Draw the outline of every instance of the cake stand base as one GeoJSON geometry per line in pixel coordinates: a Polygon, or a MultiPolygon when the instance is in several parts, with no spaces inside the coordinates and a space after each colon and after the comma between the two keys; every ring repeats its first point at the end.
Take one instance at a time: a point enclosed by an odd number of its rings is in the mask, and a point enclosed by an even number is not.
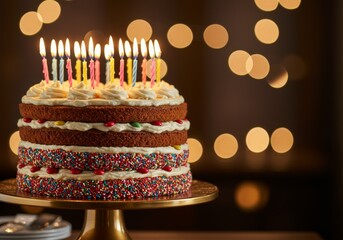
{"type": "Polygon", "coordinates": [[[75,239],[80,240],[127,240],[131,239],[125,225],[123,214],[123,210],[128,209],[148,209],[174,207],[192,205],[208,202],[214,200],[218,195],[218,190],[216,186],[212,184],[203,181],[193,180],[191,188],[188,192],[181,194],[169,196],[165,196],[156,198],[134,199],[114,200],[78,200],[51,198],[41,196],[37,196],[21,192],[17,190],[15,179],[9,179],[0,181],[0,201],[16,204],[54,208],[71,209],[85,209],[84,223],[80,235],[75,239]]]}

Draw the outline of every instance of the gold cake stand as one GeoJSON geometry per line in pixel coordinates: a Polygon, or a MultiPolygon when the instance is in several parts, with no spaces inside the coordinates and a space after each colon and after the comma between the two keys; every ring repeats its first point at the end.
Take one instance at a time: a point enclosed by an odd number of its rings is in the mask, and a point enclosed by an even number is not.
{"type": "Polygon", "coordinates": [[[127,240],[131,239],[126,229],[123,214],[123,210],[136,209],[148,209],[174,207],[193,205],[208,202],[214,200],[218,195],[218,190],[215,185],[203,181],[193,180],[191,188],[187,193],[164,197],[140,199],[126,200],[73,200],[53,198],[32,195],[27,193],[18,192],[15,179],[0,180],[0,201],[16,204],[53,208],[72,209],[85,209],[84,223],[80,234],[77,238],[77,240],[127,240]]]}

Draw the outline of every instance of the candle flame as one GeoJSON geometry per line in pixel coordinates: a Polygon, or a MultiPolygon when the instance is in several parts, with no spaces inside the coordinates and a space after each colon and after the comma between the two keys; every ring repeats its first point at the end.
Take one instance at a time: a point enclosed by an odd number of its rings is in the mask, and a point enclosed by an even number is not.
{"type": "Polygon", "coordinates": [[[81,46],[81,55],[84,61],[87,57],[86,48],[85,43],[86,42],[82,41],[81,46]]]}
{"type": "Polygon", "coordinates": [[[128,58],[131,57],[131,47],[129,42],[127,41],[125,41],[125,53],[128,58]]]}
{"type": "Polygon", "coordinates": [[[123,44],[121,39],[119,39],[119,55],[122,59],[124,56],[124,49],[123,44]]]}
{"type": "Polygon", "coordinates": [[[91,59],[92,57],[93,59],[94,52],[94,48],[92,36],[91,38],[90,36],[88,48],[88,53],[91,59]]]}
{"type": "Polygon", "coordinates": [[[63,43],[60,39],[59,41],[58,46],[58,53],[61,58],[64,56],[64,48],[63,43]]]}
{"type": "Polygon", "coordinates": [[[45,46],[43,38],[40,38],[40,55],[43,57],[47,56],[46,55],[45,46]]]}
{"type": "Polygon", "coordinates": [[[98,59],[100,58],[101,54],[101,48],[100,44],[96,44],[95,49],[95,58],[98,59]]]}
{"type": "Polygon", "coordinates": [[[154,43],[155,53],[157,58],[160,58],[161,56],[161,50],[159,44],[157,40],[155,40],[154,43]]]}
{"type": "Polygon", "coordinates": [[[153,44],[151,40],[149,40],[149,52],[150,58],[154,58],[155,56],[154,48],[153,44]]]}
{"type": "Polygon", "coordinates": [[[141,41],[141,53],[144,58],[147,56],[147,48],[145,39],[142,38],[141,41]]]}
{"type": "Polygon", "coordinates": [[[110,60],[109,59],[111,55],[110,45],[106,44],[104,47],[104,55],[106,60],[110,60]]]}
{"type": "Polygon", "coordinates": [[[138,55],[138,45],[137,40],[138,39],[134,38],[133,47],[133,55],[136,59],[138,55]]]}
{"type": "Polygon", "coordinates": [[[52,57],[56,57],[57,49],[55,40],[53,39],[51,42],[51,55],[52,57]]]}
{"type": "Polygon", "coordinates": [[[80,57],[80,45],[78,41],[77,40],[74,44],[74,54],[77,59],[81,58],[80,57]]]}
{"type": "Polygon", "coordinates": [[[113,40],[111,35],[109,38],[109,46],[110,54],[113,58],[114,55],[114,50],[115,52],[114,48],[114,45],[113,40]]]}
{"type": "Polygon", "coordinates": [[[68,38],[66,39],[65,48],[65,54],[67,57],[68,59],[70,56],[70,43],[68,38]]]}

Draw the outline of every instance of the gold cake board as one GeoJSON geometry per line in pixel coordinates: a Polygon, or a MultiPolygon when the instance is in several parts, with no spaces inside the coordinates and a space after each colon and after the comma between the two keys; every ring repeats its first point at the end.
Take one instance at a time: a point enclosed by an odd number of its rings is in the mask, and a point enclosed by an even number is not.
{"type": "Polygon", "coordinates": [[[123,214],[123,210],[148,209],[174,207],[193,205],[208,202],[214,200],[218,195],[218,190],[216,186],[207,182],[197,180],[193,180],[191,188],[187,193],[169,196],[165,196],[156,198],[113,200],[78,200],[51,198],[40,196],[34,196],[28,193],[18,192],[15,179],[0,180],[0,201],[16,204],[53,208],[72,209],[85,209],[84,223],[80,235],[75,239],[80,240],[93,240],[97,239],[106,240],[127,240],[131,239],[126,229],[123,214]]]}

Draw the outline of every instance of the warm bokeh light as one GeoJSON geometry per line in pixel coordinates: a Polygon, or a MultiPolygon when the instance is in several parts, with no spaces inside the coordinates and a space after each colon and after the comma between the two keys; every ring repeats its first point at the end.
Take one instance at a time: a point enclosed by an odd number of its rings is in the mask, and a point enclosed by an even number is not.
{"type": "Polygon", "coordinates": [[[250,56],[250,54],[245,51],[241,50],[238,50],[231,53],[228,59],[228,65],[232,72],[238,75],[242,76],[247,74],[251,71],[252,65],[253,67],[252,59],[250,56]]]}
{"type": "Polygon", "coordinates": [[[19,27],[22,33],[29,36],[33,35],[37,33],[41,30],[43,24],[41,15],[36,12],[32,11],[25,13],[21,18],[19,23],[19,27]]]}
{"type": "Polygon", "coordinates": [[[278,38],[279,36],[279,30],[277,24],[273,21],[269,19],[262,19],[256,23],[254,31],[255,31],[255,34],[258,40],[263,43],[268,44],[274,43],[278,38]]]}
{"type": "MultiPolygon", "coordinates": [[[[168,66],[166,62],[162,59],[161,60],[161,68],[160,73],[161,79],[166,76],[166,75],[168,71],[168,66]]],[[[150,58],[147,62],[147,69],[148,69],[146,73],[147,77],[151,78],[151,74],[150,70],[151,66],[151,60],[150,58]]]]}
{"type": "Polygon", "coordinates": [[[299,56],[294,54],[289,54],[291,55],[288,55],[282,59],[282,64],[284,65],[288,72],[289,76],[290,79],[297,80],[303,78],[306,72],[306,65],[304,60],[299,56]]]}
{"type": "Polygon", "coordinates": [[[170,44],[176,48],[184,48],[189,46],[193,40],[193,35],[192,31],[188,26],[184,24],[178,23],[169,28],[167,35],[168,40],[170,44]]]}
{"type": "Polygon", "coordinates": [[[13,133],[10,137],[9,142],[9,146],[12,152],[17,155],[18,153],[18,149],[19,143],[21,139],[20,138],[19,131],[17,131],[13,133]]]}
{"type": "MultiPolygon", "coordinates": [[[[254,54],[249,57],[250,59],[251,57],[252,67],[250,71],[249,70],[249,75],[253,78],[259,80],[264,78],[268,75],[270,68],[269,62],[268,61],[263,55],[259,54],[254,54]]],[[[247,64],[251,62],[247,61],[247,64]]]]}
{"type": "Polygon", "coordinates": [[[288,73],[286,69],[281,65],[272,65],[270,69],[270,71],[268,75],[267,81],[270,86],[274,88],[279,88],[284,87],[288,80],[288,73]]]}
{"type": "Polygon", "coordinates": [[[234,136],[230,134],[226,133],[219,135],[216,139],[214,143],[214,150],[217,155],[221,158],[225,159],[233,157],[237,152],[238,148],[238,142],[234,136]]]}
{"type": "Polygon", "coordinates": [[[294,141],[293,135],[289,129],[281,127],[281,128],[276,129],[272,134],[271,137],[271,145],[274,151],[278,152],[279,153],[283,153],[287,152],[292,148],[294,141]]]}
{"type": "Polygon", "coordinates": [[[272,11],[276,9],[278,5],[278,0],[255,0],[255,3],[258,8],[262,10],[267,12],[272,11]]]}
{"type": "Polygon", "coordinates": [[[44,0],[46,1],[42,1],[38,7],[37,11],[42,17],[42,21],[47,24],[52,23],[57,20],[60,15],[61,11],[61,7],[59,3],[57,1],[53,0],[44,0]]]}
{"type": "Polygon", "coordinates": [[[187,142],[189,146],[189,157],[188,162],[193,163],[199,160],[201,157],[203,153],[203,148],[201,143],[196,139],[192,138],[188,138],[187,142]]]}
{"type": "Polygon", "coordinates": [[[24,213],[33,214],[38,214],[43,212],[44,210],[44,208],[42,207],[32,206],[22,205],[20,206],[22,210],[24,213]]]}
{"type": "Polygon", "coordinates": [[[97,42],[98,43],[102,45],[105,45],[103,44],[108,43],[108,36],[104,34],[105,33],[99,30],[90,30],[85,34],[83,39],[87,47],[88,45],[89,47],[89,41],[91,37],[95,46],[97,42]]]}
{"type": "Polygon", "coordinates": [[[249,150],[253,152],[258,153],[263,152],[268,147],[269,143],[269,136],[266,130],[260,127],[257,127],[253,128],[247,133],[246,138],[246,144],[249,150]]]}
{"type": "Polygon", "coordinates": [[[247,211],[253,211],[258,209],[262,207],[267,203],[269,196],[269,191],[264,185],[252,182],[247,182],[242,183],[238,185],[235,191],[235,199],[236,203],[242,210],[247,211]]]}
{"type": "Polygon", "coordinates": [[[151,38],[153,31],[151,26],[150,23],[145,20],[141,19],[136,19],[129,24],[126,32],[129,39],[133,42],[135,37],[139,42],[142,38],[146,40],[147,41],[151,38]]]}
{"type": "Polygon", "coordinates": [[[279,0],[280,5],[281,5],[285,8],[291,10],[295,9],[299,7],[301,3],[301,0],[279,0]]]}
{"type": "Polygon", "coordinates": [[[211,24],[213,25],[209,25],[205,30],[203,36],[205,43],[210,47],[215,49],[219,49],[224,47],[228,42],[229,38],[229,35],[226,29],[226,28],[221,25],[217,24],[211,24]]]}

